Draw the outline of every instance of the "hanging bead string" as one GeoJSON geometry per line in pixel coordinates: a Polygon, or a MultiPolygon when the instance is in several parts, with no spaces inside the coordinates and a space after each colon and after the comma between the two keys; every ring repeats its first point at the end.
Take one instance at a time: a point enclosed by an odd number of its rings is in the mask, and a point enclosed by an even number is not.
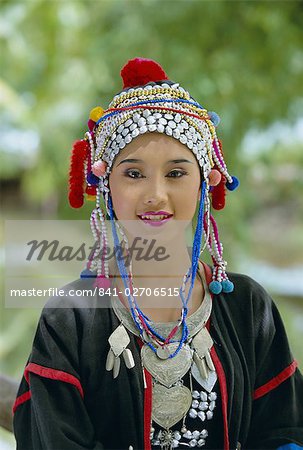
{"type": "MultiPolygon", "coordinates": [[[[202,238],[203,234],[203,220],[206,184],[203,180],[200,199],[198,218],[198,223],[195,234],[193,248],[191,269],[187,275],[185,283],[189,278],[190,273],[191,275],[191,284],[186,300],[180,287],[179,292],[182,302],[182,317],[181,321],[182,327],[182,336],[176,351],[169,356],[170,359],[177,354],[188,337],[188,330],[186,320],[188,309],[187,305],[192,292],[197,271],[202,238]]],[[[143,331],[151,331],[153,335],[166,343],[170,342],[168,338],[164,338],[153,329],[148,322],[149,321],[148,317],[143,314],[133,296],[129,292],[128,299],[132,316],[142,336],[143,331]]],[[[110,195],[108,201],[113,237],[114,237],[115,245],[119,245],[118,235],[115,226],[112,205],[110,195]]],[[[118,267],[125,287],[127,290],[127,281],[129,277],[126,272],[123,262],[118,259],[117,260],[118,267]]],[[[177,331],[178,327],[174,327],[170,334],[170,339],[177,331]]],[[[152,343],[147,343],[155,353],[157,350],[152,343]]]]}

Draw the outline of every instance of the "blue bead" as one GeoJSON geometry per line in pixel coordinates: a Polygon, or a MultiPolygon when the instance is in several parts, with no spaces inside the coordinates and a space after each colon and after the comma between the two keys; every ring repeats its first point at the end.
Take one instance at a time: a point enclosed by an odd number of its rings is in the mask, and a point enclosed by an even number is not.
{"type": "Polygon", "coordinates": [[[222,289],[222,286],[220,282],[218,281],[212,281],[209,285],[209,289],[213,294],[217,294],[221,293],[222,289]]]}
{"type": "Polygon", "coordinates": [[[238,179],[234,176],[232,176],[232,180],[234,181],[230,182],[232,183],[226,182],[226,188],[231,191],[236,190],[240,183],[238,179]]]}
{"type": "Polygon", "coordinates": [[[234,288],[234,284],[230,281],[226,279],[227,280],[223,280],[221,284],[222,285],[222,289],[224,293],[229,293],[233,292],[234,288]]]}
{"type": "Polygon", "coordinates": [[[91,172],[87,175],[87,183],[94,186],[99,184],[100,180],[100,179],[91,172]]]}
{"type": "Polygon", "coordinates": [[[217,127],[219,125],[220,121],[221,120],[219,116],[216,112],[210,111],[208,113],[209,117],[210,115],[210,120],[212,121],[214,126],[217,127]]]}
{"type": "Polygon", "coordinates": [[[96,273],[93,272],[88,269],[84,269],[81,273],[80,276],[81,280],[83,278],[96,278],[96,273]]]}

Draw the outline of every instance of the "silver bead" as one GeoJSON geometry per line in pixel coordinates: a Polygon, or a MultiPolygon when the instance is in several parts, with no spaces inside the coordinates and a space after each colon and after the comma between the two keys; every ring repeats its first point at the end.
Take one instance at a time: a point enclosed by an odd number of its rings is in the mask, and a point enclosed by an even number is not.
{"type": "Polygon", "coordinates": [[[132,137],[137,137],[140,133],[139,134],[139,129],[137,128],[133,130],[132,133],[132,137]]]}
{"type": "Polygon", "coordinates": [[[178,128],[175,128],[173,131],[173,136],[174,138],[179,139],[180,137],[180,132],[178,128]]]}
{"type": "Polygon", "coordinates": [[[179,441],[181,439],[181,435],[179,431],[175,431],[174,434],[174,438],[179,441]]]}
{"type": "Polygon", "coordinates": [[[190,447],[195,447],[197,443],[197,441],[198,440],[194,439],[190,441],[189,444],[190,447]]]}
{"type": "Polygon", "coordinates": [[[176,124],[173,120],[171,120],[168,122],[168,126],[173,129],[175,129],[177,125],[176,124]]]}
{"type": "Polygon", "coordinates": [[[199,401],[195,399],[196,400],[193,400],[192,404],[192,408],[197,408],[199,405],[199,401]]]}
{"type": "Polygon", "coordinates": [[[214,392],[212,392],[208,395],[208,399],[211,401],[213,401],[217,399],[217,394],[214,392]]]}
{"type": "Polygon", "coordinates": [[[146,125],[146,119],[143,117],[141,117],[138,121],[138,126],[140,127],[144,127],[142,126],[146,125]]]}
{"type": "Polygon", "coordinates": [[[156,120],[153,116],[149,116],[147,119],[147,124],[153,124],[157,121],[156,120]]]}
{"type": "Polygon", "coordinates": [[[203,391],[200,392],[200,397],[203,402],[206,402],[208,398],[207,395],[207,393],[203,391]]]}
{"type": "Polygon", "coordinates": [[[155,124],[151,124],[147,126],[149,132],[150,131],[151,132],[156,131],[157,127],[155,124]]]}
{"type": "Polygon", "coordinates": [[[192,434],[191,431],[187,430],[183,435],[183,437],[187,439],[191,439],[192,438],[192,434]]]}
{"type": "Polygon", "coordinates": [[[192,392],[192,396],[194,399],[198,399],[200,397],[200,393],[196,390],[195,390],[192,392]]]}
{"type": "Polygon", "coordinates": [[[172,114],[166,113],[165,115],[164,113],[164,118],[166,118],[168,120],[173,120],[173,118],[174,118],[172,114]]]}
{"type": "Polygon", "coordinates": [[[139,129],[140,134],[143,134],[147,132],[148,130],[146,126],[144,125],[143,127],[142,125],[139,129]]]}
{"type": "Polygon", "coordinates": [[[198,414],[196,410],[192,408],[189,410],[189,416],[192,418],[196,418],[198,414]]]}
{"type": "Polygon", "coordinates": [[[199,439],[197,443],[198,447],[201,447],[205,445],[205,440],[203,439],[199,439]]]}
{"type": "Polygon", "coordinates": [[[183,133],[180,137],[180,141],[182,144],[186,144],[187,142],[187,138],[183,133]]]}
{"type": "Polygon", "coordinates": [[[214,410],[215,406],[216,406],[215,401],[211,401],[209,405],[209,410],[212,411],[214,410]]]}
{"type": "Polygon", "coordinates": [[[205,413],[203,412],[205,411],[199,411],[198,413],[198,417],[199,417],[201,421],[205,421],[206,417],[205,413]]]}
{"type": "Polygon", "coordinates": [[[208,435],[208,431],[205,429],[203,429],[200,433],[200,437],[202,438],[206,438],[208,435]]]}
{"type": "Polygon", "coordinates": [[[200,437],[200,432],[197,430],[196,430],[192,432],[192,436],[195,440],[196,439],[200,437]]]}
{"type": "Polygon", "coordinates": [[[173,439],[171,444],[172,448],[176,448],[180,445],[179,444],[178,440],[174,439],[173,439]]]}
{"type": "Polygon", "coordinates": [[[181,429],[181,433],[186,433],[187,429],[185,425],[183,425],[181,429]]]}
{"type": "Polygon", "coordinates": [[[202,411],[206,411],[208,408],[208,402],[200,402],[199,405],[199,409],[202,411]]]}
{"type": "Polygon", "coordinates": [[[213,418],[213,412],[211,411],[207,411],[206,414],[206,418],[209,420],[213,418]]]}
{"type": "Polygon", "coordinates": [[[165,132],[168,136],[172,136],[172,129],[168,126],[166,126],[165,131],[165,132]]]}

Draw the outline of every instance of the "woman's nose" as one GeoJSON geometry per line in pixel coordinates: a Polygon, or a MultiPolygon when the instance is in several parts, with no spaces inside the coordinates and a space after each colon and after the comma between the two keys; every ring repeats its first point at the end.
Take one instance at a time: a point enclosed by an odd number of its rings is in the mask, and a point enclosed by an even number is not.
{"type": "Polygon", "coordinates": [[[157,205],[162,206],[167,204],[168,200],[168,194],[167,189],[164,183],[157,180],[157,181],[150,182],[148,186],[146,186],[146,190],[144,194],[143,203],[145,204],[159,206],[157,205]]]}

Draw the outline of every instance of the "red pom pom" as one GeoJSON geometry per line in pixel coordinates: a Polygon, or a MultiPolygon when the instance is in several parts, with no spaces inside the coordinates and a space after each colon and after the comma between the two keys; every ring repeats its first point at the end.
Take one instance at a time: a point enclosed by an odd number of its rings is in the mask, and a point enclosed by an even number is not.
{"type": "Polygon", "coordinates": [[[123,89],[144,85],[152,81],[155,82],[164,80],[168,80],[166,73],[158,63],[152,60],[143,58],[135,58],[128,61],[124,66],[121,71],[121,76],[123,80],[123,89]]]}
{"type": "Polygon", "coordinates": [[[226,180],[225,176],[222,175],[221,181],[218,185],[213,187],[212,194],[212,205],[214,209],[219,210],[224,208],[225,204],[225,196],[226,190],[225,188],[226,180]]]}
{"type": "Polygon", "coordinates": [[[70,205],[74,208],[79,208],[83,205],[84,191],[84,183],[85,179],[84,174],[84,163],[89,154],[89,144],[86,140],[81,140],[75,142],[73,146],[71,157],[70,171],[69,178],[69,201],[70,205]]]}
{"type": "Polygon", "coordinates": [[[96,195],[96,186],[87,186],[85,191],[87,195],[91,195],[92,196],[96,195]]]}

